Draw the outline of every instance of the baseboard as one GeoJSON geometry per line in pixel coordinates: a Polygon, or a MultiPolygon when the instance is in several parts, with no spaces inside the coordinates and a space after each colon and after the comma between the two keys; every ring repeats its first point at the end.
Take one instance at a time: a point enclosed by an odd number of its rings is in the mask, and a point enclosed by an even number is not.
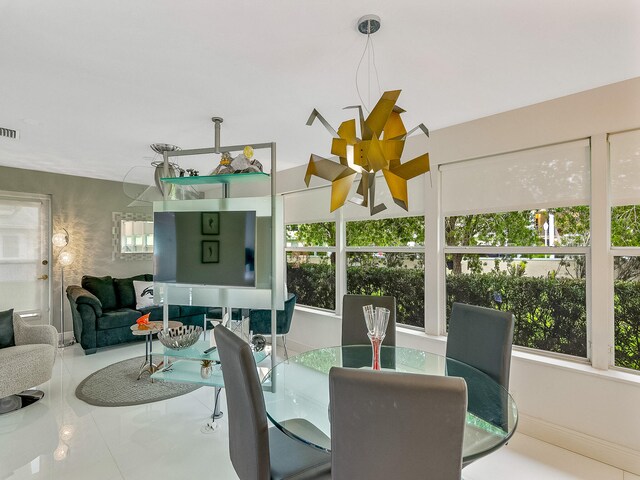
{"type": "Polygon", "coordinates": [[[518,432],[565,449],[610,465],[628,472],[640,475],[640,451],[610,442],[560,426],[520,413],[519,418],[518,432]]]}

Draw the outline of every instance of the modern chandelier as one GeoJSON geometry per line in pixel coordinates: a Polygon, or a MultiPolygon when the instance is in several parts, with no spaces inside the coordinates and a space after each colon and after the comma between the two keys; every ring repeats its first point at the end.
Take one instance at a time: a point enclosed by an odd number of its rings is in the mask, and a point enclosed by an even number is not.
{"type": "MultiPolygon", "coordinates": [[[[375,204],[375,177],[378,172],[382,172],[394,202],[402,208],[408,211],[408,194],[407,181],[430,170],[428,152],[411,160],[401,163],[406,138],[418,129],[428,136],[428,130],[423,123],[407,132],[400,115],[406,111],[396,104],[401,90],[385,91],[365,120],[362,106],[349,106],[344,109],[358,109],[360,136],[356,130],[356,119],[344,120],[336,132],[315,108],[306,123],[311,126],[317,117],[332,136],[331,154],[339,157],[339,163],[315,154],[311,155],[305,175],[305,182],[308,188],[312,176],[316,176],[332,182],[330,211],[332,212],[344,205],[357,174],[362,175],[356,191],[357,195],[349,201],[369,208],[372,216],[388,208],[384,203],[375,204]]],[[[358,21],[358,31],[368,36],[363,57],[370,45],[370,35],[381,27],[379,16],[367,15],[358,21]]]]}

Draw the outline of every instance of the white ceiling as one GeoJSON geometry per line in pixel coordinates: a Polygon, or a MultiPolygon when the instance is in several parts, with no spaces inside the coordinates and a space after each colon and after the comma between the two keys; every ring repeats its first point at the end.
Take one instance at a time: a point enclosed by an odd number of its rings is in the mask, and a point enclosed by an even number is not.
{"type": "MultiPolygon", "coordinates": [[[[277,141],[279,169],[306,163],[311,152],[328,156],[331,138],[318,122],[311,127],[304,125],[312,109],[317,107],[335,127],[353,114],[340,108],[359,103],[355,87],[355,72],[367,38],[354,29],[359,16],[372,12],[382,17],[382,29],[373,37],[381,89],[403,89],[399,104],[406,108],[405,123],[411,127],[423,121],[431,130],[634,77],[640,76],[640,0],[347,0],[0,0],[0,126],[21,130],[20,141],[0,140],[0,165],[118,180],[133,166],[147,164],[153,153],[147,145],[154,142],[172,143],[188,149],[213,145],[212,115],[223,116],[222,144],[277,141]]],[[[360,87],[367,101],[366,60],[361,70],[360,87]]],[[[374,76],[371,99],[375,102],[378,92],[374,76]]]]}

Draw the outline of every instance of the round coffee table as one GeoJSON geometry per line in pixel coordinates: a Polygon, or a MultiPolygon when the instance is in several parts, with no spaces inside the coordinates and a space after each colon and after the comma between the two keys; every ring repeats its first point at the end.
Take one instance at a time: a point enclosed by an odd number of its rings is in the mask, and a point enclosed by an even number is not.
{"type": "MultiPolygon", "coordinates": [[[[147,371],[152,374],[163,364],[156,365],[153,363],[152,354],[152,346],[153,334],[157,333],[162,330],[163,326],[162,322],[149,322],[146,326],[146,328],[140,328],[141,326],[137,324],[131,326],[130,328],[134,336],[138,336],[145,335],[145,360],[140,369],[137,379],[139,380],[144,372],[147,371]]],[[[168,321],[168,329],[177,328],[183,325],[182,322],[176,321],[168,321]]]]}

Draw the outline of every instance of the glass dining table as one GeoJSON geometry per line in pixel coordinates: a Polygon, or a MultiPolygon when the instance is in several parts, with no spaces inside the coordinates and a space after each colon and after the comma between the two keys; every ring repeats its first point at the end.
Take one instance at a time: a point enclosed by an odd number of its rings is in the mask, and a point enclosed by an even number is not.
{"type": "MultiPolygon", "coordinates": [[[[371,346],[366,345],[323,348],[305,352],[275,366],[263,379],[263,393],[268,417],[275,426],[291,437],[327,452],[331,451],[329,389],[328,373],[331,367],[371,368],[372,360],[371,346]],[[300,428],[309,422],[318,429],[300,428]],[[301,422],[297,419],[303,419],[308,422],[301,422]]],[[[383,346],[381,354],[381,369],[415,374],[463,377],[467,383],[468,397],[467,413],[463,447],[463,464],[467,465],[473,461],[496,450],[506,443],[516,430],[518,416],[516,404],[507,391],[490,377],[469,365],[438,355],[410,348],[383,346]]]]}

